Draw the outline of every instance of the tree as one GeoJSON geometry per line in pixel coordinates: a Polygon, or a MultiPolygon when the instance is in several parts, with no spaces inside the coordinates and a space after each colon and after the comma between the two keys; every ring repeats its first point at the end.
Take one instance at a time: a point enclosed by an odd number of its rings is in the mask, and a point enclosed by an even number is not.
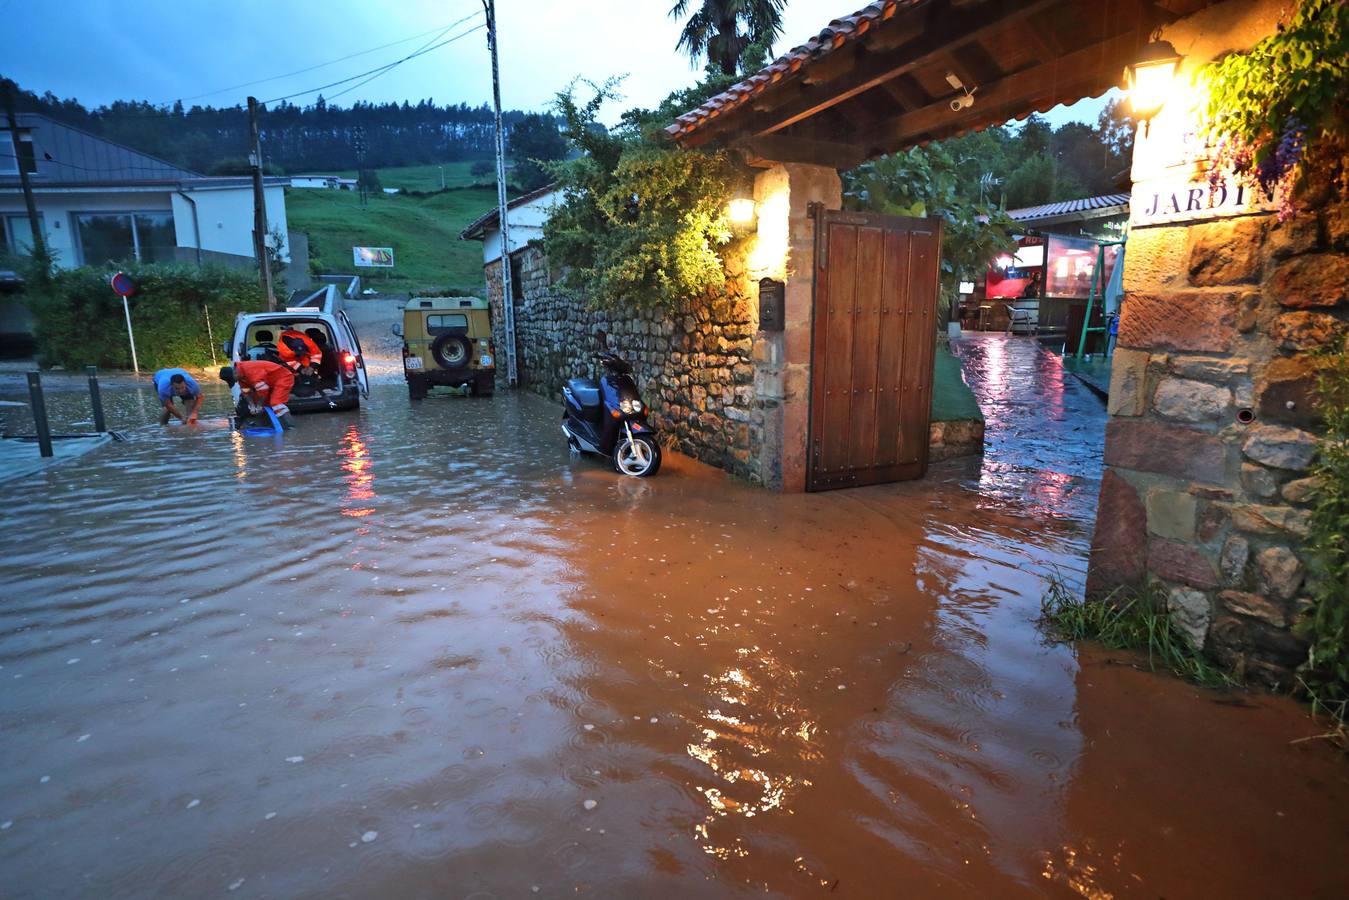
{"type": "Polygon", "coordinates": [[[596,126],[600,107],[615,96],[613,80],[595,89],[594,95],[584,103],[574,96],[574,87],[558,96],[558,109],[564,121],[564,134],[578,155],[550,166],[563,198],[544,226],[545,250],[551,262],[564,271],[564,286],[584,292],[595,307],[686,309],[690,304],[728,296],[725,251],[734,236],[726,215],[726,203],[736,187],[752,176],[729,151],[683,150],[664,139],[661,129],[677,112],[722,89],[722,81],[715,79],[695,89],[674,94],[657,110],[628,110],[613,131],[596,126]]]}
{"type": "Polygon", "coordinates": [[[552,181],[552,175],[546,167],[546,163],[562,159],[567,154],[568,146],[553,117],[536,113],[528,113],[510,130],[509,141],[510,155],[515,164],[513,182],[521,189],[527,192],[541,187],[552,181]]]}
{"type": "MultiPolygon", "coordinates": [[[[702,0],[684,24],[676,49],[688,54],[695,63],[706,54],[708,65],[726,76],[736,75],[747,61],[747,52],[752,45],[758,45],[761,51],[755,55],[761,61],[781,31],[781,14],[787,0],[702,0]]],[[[688,14],[691,4],[690,0],[678,0],[670,11],[671,18],[682,19],[688,14]]]]}

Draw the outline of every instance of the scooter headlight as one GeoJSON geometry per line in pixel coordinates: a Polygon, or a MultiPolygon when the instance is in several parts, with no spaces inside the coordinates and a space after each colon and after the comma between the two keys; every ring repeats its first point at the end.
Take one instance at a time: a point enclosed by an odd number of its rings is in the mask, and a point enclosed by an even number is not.
{"type": "Polygon", "coordinates": [[[634,403],[628,399],[624,399],[619,402],[619,407],[622,413],[626,414],[630,414],[634,412],[634,403]]]}
{"type": "Polygon", "coordinates": [[[643,403],[639,400],[632,400],[631,403],[632,411],[640,413],[643,408],[643,403]]]}

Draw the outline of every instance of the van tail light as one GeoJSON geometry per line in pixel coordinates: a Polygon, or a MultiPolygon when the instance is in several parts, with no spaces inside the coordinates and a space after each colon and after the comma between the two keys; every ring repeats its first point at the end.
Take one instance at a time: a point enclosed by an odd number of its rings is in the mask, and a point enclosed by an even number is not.
{"type": "Polygon", "coordinates": [[[342,352],[343,373],[346,378],[354,378],[356,369],[357,357],[349,351],[342,352]]]}

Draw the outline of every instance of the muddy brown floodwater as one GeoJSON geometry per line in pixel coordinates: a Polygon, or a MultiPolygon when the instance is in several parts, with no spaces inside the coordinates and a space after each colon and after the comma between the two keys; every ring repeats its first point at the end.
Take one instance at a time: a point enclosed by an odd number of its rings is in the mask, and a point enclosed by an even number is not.
{"type": "MultiPolygon", "coordinates": [[[[380,385],[360,413],[303,417],[283,440],[238,437],[214,419],[198,430],[144,428],[154,405],[143,392],[109,391],[110,416],[132,438],[4,489],[0,542],[0,897],[471,897],[900,896],[1344,896],[1349,786],[1345,763],[1321,742],[1289,743],[1317,731],[1294,702],[1250,693],[1214,694],[1136,667],[1129,658],[1046,643],[1034,625],[1048,568],[1081,580],[1098,475],[1101,404],[1028,341],[979,340],[960,347],[990,417],[989,459],[940,466],[923,482],[804,496],[774,496],[672,454],[656,480],[622,480],[592,460],[568,460],[551,403],[504,391],[491,401],[435,396],[413,407],[399,384],[380,385]]],[[[74,393],[51,396],[59,427],[88,415],[74,393]]]]}

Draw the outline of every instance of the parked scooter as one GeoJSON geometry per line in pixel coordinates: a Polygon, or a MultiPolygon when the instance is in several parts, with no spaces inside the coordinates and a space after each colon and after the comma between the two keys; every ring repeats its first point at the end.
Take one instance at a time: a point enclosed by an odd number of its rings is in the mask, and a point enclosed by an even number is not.
{"type": "Polygon", "coordinates": [[[600,379],[572,378],[563,387],[564,410],[562,429],[573,453],[590,452],[609,457],[615,470],[622,474],[635,477],[648,477],[657,474],[661,463],[661,452],[654,429],[646,422],[647,408],[640,398],[631,365],[612,352],[602,351],[593,355],[606,371],[600,379]]]}

